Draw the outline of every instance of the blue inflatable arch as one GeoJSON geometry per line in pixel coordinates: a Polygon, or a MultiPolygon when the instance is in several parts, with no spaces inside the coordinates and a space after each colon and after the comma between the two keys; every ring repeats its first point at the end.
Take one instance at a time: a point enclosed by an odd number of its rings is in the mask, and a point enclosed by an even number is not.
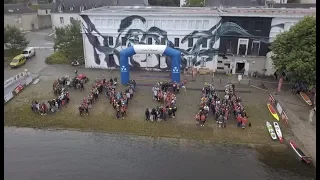
{"type": "Polygon", "coordinates": [[[130,79],[129,68],[129,57],[134,55],[137,54],[162,54],[166,56],[170,56],[172,61],[172,81],[174,81],[180,83],[180,71],[181,59],[181,55],[180,51],[174,49],[165,45],[136,45],[129,47],[120,51],[120,68],[121,82],[122,84],[126,84],[128,83],[130,79]]]}

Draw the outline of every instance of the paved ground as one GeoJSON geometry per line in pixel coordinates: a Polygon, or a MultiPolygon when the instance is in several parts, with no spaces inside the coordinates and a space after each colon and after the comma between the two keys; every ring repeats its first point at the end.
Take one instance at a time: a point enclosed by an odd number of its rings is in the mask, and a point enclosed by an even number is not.
{"type": "Polygon", "coordinates": [[[52,34],[53,30],[51,28],[49,29],[41,30],[27,33],[26,36],[26,38],[30,41],[29,46],[35,47],[38,48],[44,48],[44,47],[48,48],[52,48],[54,44],[52,41],[47,41],[50,39],[47,39],[48,35],[52,34]]]}

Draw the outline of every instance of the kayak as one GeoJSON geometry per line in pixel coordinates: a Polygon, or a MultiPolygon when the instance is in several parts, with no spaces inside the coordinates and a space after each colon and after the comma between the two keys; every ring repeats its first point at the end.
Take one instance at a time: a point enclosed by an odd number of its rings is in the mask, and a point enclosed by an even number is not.
{"type": "Polygon", "coordinates": [[[283,143],[283,139],[281,130],[279,124],[277,122],[273,122],[274,127],[276,134],[277,135],[280,142],[281,143],[283,143]]]}
{"type": "Polygon", "coordinates": [[[311,106],[312,104],[312,102],[308,96],[308,95],[303,92],[300,92],[300,95],[305,102],[309,105],[311,106]]]}
{"type": "Polygon", "coordinates": [[[274,118],[278,121],[279,121],[279,117],[277,113],[273,107],[270,103],[267,103],[267,106],[270,112],[274,118]]]}
{"type": "Polygon", "coordinates": [[[311,163],[310,158],[311,157],[307,157],[297,146],[293,141],[289,140],[289,143],[291,147],[295,152],[301,160],[302,161],[308,164],[309,164],[311,163]]]}
{"type": "Polygon", "coordinates": [[[271,122],[266,121],[266,123],[267,129],[272,139],[275,140],[277,139],[277,137],[273,128],[271,124],[269,123],[271,122]]]}

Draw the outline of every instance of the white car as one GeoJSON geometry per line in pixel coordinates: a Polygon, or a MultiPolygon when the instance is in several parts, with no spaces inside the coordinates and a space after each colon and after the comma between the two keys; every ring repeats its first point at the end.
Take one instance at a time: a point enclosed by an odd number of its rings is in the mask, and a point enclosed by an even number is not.
{"type": "Polygon", "coordinates": [[[28,47],[24,49],[22,53],[27,59],[32,57],[33,56],[37,55],[36,54],[35,49],[32,47],[28,47]]]}

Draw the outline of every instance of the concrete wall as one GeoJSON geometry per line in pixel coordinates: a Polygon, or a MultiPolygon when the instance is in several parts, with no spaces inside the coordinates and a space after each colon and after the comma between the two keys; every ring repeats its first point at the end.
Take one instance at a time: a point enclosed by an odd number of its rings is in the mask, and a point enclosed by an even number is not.
{"type": "Polygon", "coordinates": [[[70,19],[71,18],[77,19],[80,20],[80,16],[78,14],[74,13],[51,13],[51,17],[52,27],[54,31],[55,27],[61,27],[71,24],[70,19]],[[63,18],[63,23],[61,23],[60,18],[63,18]]]}
{"type": "Polygon", "coordinates": [[[51,16],[50,15],[46,15],[44,16],[38,16],[38,21],[39,29],[49,28],[53,26],[52,25],[51,16]]]}
{"type": "Polygon", "coordinates": [[[38,23],[37,13],[29,13],[31,14],[27,14],[17,15],[19,14],[13,15],[4,15],[4,26],[8,25],[17,27],[18,28],[22,31],[26,31],[35,30],[39,28],[38,23]]]}
{"type": "MultiPolygon", "coordinates": [[[[221,17],[183,17],[161,16],[163,17],[147,16],[141,17],[141,19],[145,18],[145,23],[138,19],[134,19],[131,24],[125,29],[123,33],[117,33],[122,19],[132,17],[118,16],[111,17],[95,16],[89,16],[88,18],[90,22],[86,22],[82,19],[83,23],[87,28],[93,24],[99,33],[93,32],[84,32],[84,43],[86,67],[91,68],[117,68],[119,65],[119,51],[131,45],[144,43],[148,44],[148,38],[152,39],[152,44],[157,44],[155,39],[161,40],[167,33],[167,39],[163,44],[174,44],[177,37],[180,45],[174,48],[182,51],[182,68],[194,64],[196,68],[204,67],[212,69],[216,69],[216,62],[220,40],[219,38],[214,42],[212,47],[210,47],[210,39],[217,28],[210,30],[213,27],[220,21],[221,17]],[[189,45],[187,35],[195,31],[199,32],[190,38],[194,40],[189,45]],[[202,37],[208,37],[206,42],[207,46],[201,45],[202,37]],[[126,36],[130,39],[122,44],[122,37],[126,36]],[[109,47],[105,47],[111,37],[113,42],[109,47]],[[115,47],[118,35],[120,46],[115,47]],[[151,27],[156,27],[157,30],[152,32],[151,27]],[[133,42],[135,38],[139,38],[139,42],[133,42]],[[188,63],[188,59],[193,60],[193,63],[188,63]],[[141,40],[144,35],[147,37],[145,40],[141,40]],[[202,64],[202,58],[204,58],[206,62],[202,64]],[[186,41],[182,41],[185,37],[186,41]]],[[[130,62],[133,68],[152,68],[164,70],[171,70],[171,62],[170,58],[152,54],[148,56],[144,54],[134,55],[130,62]]]]}

